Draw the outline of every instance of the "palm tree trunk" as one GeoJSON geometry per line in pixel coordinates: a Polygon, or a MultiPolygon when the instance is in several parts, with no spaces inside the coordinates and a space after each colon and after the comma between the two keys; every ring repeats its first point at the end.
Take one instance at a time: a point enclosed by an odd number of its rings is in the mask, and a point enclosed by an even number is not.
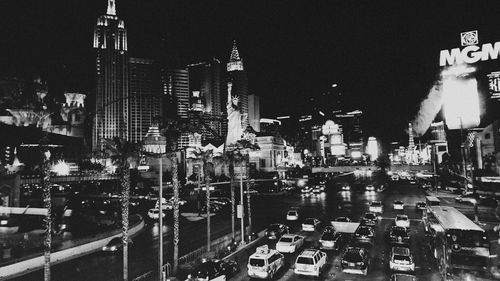
{"type": "Polygon", "coordinates": [[[44,281],[49,281],[51,278],[50,264],[51,260],[51,246],[52,236],[51,238],[52,230],[51,203],[51,188],[50,161],[50,154],[43,150],[42,153],[42,157],[43,161],[42,166],[43,180],[42,178],[43,198],[44,207],[47,212],[44,220],[45,224],[44,254],[44,281]]]}
{"type": "Polygon", "coordinates": [[[234,180],[234,157],[230,155],[229,160],[229,171],[230,183],[231,203],[231,218],[232,234],[232,238],[234,242],[235,238],[235,201],[234,180]]]}
{"type": "Polygon", "coordinates": [[[247,154],[245,157],[245,167],[246,177],[247,183],[246,181],[247,199],[248,221],[248,231],[247,235],[250,236],[252,232],[252,227],[251,208],[251,198],[250,189],[251,185],[250,178],[249,159],[249,157],[247,154]]]}
{"type": "Polygon", "coordinates": [[[179,245],[179,188],[178,173],[177,158],[175,155],[172,160],[172,176],[174,196],[173,216],[174,218],[174,235],[173,242],[174,246],[173,261],[173,271],[174,277],[176,273],[178,265],[179,245]]]}
{"type": "Polygon", "coordinates": [[[122,232],[123,254],[123,280],[126,281],[128,280],[128,243],[129,213],[129,207],[130,185],[130,172],[129,167],[127,162],[122,163],[121,170],[121,175],[122,197],[122,232]]]}
{"type": "Polygon", "coordinates": [[[208,164],[205,160],[203,164],[204,170],[205,183],[206,193],[206,206],[207,212],[206,210],[207,218],[207,252],[210,252],[211,236],[211,230],[210,209],[210,176],[208,173],[208,169],[207,164],[208,164]]]}

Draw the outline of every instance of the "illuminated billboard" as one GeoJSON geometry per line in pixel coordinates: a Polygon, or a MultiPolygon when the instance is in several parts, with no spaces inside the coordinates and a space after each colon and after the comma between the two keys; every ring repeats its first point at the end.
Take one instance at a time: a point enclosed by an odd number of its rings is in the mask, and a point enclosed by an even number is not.
{"type": "Polygon", "coordinates": [[[498,72],[493,72],[487,75],[489,82],[489,88],[490,94],[492,99],[500,99],[500,71],[496,71],[498,72]]]}
{"type": "Polygon", "coordinates": [[[451,129],[461,129],[470,128],[478,126],[480,122],[479,99],[478,94],[477,81],[474,79],[459,78],[451,75],[443,80],[444,110],[444,114],[448,128],[451,129]]]}

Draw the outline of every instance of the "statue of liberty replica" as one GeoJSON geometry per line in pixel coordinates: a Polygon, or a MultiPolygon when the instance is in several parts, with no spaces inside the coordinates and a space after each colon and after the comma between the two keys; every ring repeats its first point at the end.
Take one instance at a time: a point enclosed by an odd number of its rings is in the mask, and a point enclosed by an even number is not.
{"type": "Polygon", "coordinates": [[[226,148],[228,147],[235,146],[239,140],[241,140],[244,131],[242,127],[242,123],[244,122],[248,115],[240,113],[239,102],[239,97],[231,95],[232,84],[230,81],[228,84],[227,115],[228,115],[228,128],[226,142],[226,148]]]}

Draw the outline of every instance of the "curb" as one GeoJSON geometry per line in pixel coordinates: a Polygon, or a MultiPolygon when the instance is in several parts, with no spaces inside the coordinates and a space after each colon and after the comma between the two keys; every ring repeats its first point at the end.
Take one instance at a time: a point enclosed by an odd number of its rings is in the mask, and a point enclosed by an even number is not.
{"type": "Polygon", "coordinates": [[[265,230],[263,230],[257,235],[260,237],[240,247],[234,252],[222,258],[222,260],[230,259],[231,258],[235,256],[244,250],[252,246],[265,238],[263,234],[265,233],[265,230]]]}
{"type": "MultiPolygon", "coordinates": [[[[107,244],[112,239],[116,237],[121,237],[121,230],[117,233],[110,236],[84,244],[75,246],[51,253],[51,266],[59,263],[77,258],[97,251],[107,244]]],[[[0,280],[5,280],[26,274],[43,268],[44,264],[44,257],[42,252],[39,256],[1,267],[0,268],[0,280]]],[[[141,232],[145,226],[144,219],[140,216],[140,221],[135,225],[129,228],[129,234],[131,238],[141,232]]]]}

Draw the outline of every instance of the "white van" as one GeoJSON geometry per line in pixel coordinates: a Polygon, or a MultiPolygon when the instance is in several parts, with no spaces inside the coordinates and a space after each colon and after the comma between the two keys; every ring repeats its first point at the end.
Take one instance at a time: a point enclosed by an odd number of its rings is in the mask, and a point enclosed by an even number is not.
{"type": "Polygon", "coordinates": [[[276,250],[270,249],[269,250],[268,245],[264,245],[257,248],[255,253],[250,256],[248,261],[247,268],[248,276],[252,278],[272,279],[279,270],[284,266],[285,262],[283,254],[282,254],[276,250]]]}
{"type": "Polygon", "coordinates": [[[298,275],[310,275],[314,276],[319,277],[323,268],[326,264],[327,260],[327,253],[314,249],[306,249],[298,256],[295,265],[294,273],[298,275]]]}

